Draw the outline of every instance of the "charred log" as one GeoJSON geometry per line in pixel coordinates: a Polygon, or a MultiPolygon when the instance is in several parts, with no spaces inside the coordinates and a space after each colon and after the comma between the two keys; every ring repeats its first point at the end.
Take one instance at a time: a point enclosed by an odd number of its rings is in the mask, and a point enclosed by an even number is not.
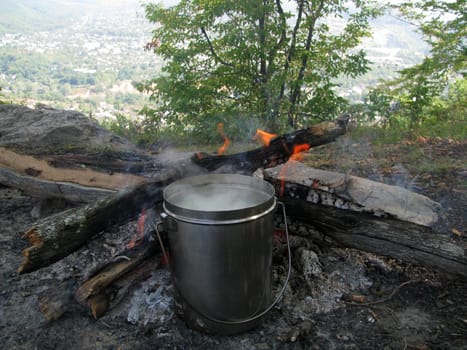
{"type": "Polygon", "coordinates": [[[434,225],[438,219],[439,204],[426,197],[396,186],[391,186],[361,178],[333,172],[322,171],[310,168],[301,163],[293,162],[282,166],[264,171],[264,178],[275,186],[277,192],[286,203],[288,215],[308,224],[318,233],[313,235],[312,240],[321,240],[333,244],[397,258],[405,262],[412,263],[447,272],[453,275],[467,276],[467,260],[464,247],[442,233],[434,231],[430,226],[434,225]]]}
{"type": "Polygon", "coordinates": [[[464,248],[445,235],[435,232],[430,228],[412,223],[391,218],[378,218],[368,213],[356,212],[319,205],[295,199],[283,198],[287,208],[287,213],[298,220],[307,223],[319,233],[311,238],[316,241],[321,240],[326,244],[352,248],[385,256],[391,256],[407,263],[411,263],[446,272],[452,275],[467,277],[467,260],[464,248]]]}
{"type": "Polygon", "coordinates": [[[25,233],[24,237],[32,245],[23,251],[24,260],[18,270],[19,274],[33,271],[59,260],[76,250],[107,227],[126,222],[135,217],[142,209],[151,207],[162,200],[162,191],[167,184],[176,179],[176,175],[172,174],[163,179],[142,184],[130,189],[122,191],[107,198],[76,209],[70,209],[40,220],[25,233]]]}

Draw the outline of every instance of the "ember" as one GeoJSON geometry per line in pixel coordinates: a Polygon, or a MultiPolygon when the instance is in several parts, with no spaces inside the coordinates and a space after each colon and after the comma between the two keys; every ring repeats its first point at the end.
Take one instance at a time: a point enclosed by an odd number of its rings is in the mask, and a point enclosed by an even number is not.
{"type": "Polygon", "coordinates": [[[136,229],[136,233],[127,245],[128,248],[131,249],[142,242],[144,239],[144,228],[146,220],[147,215],[146,213],[146,209],[143,209],[138,219],[136,229]]]}

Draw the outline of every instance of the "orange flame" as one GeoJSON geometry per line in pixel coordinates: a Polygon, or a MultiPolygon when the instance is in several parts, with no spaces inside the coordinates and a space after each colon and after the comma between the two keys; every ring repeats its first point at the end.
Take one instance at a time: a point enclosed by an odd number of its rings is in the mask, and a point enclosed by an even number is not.
{"type": "Polygon", "coordinates": [[[300,144],[294,146],[292,154],[290,157],[290,159],[298,161],[303,159],[303,153],[301,153],[307,151],[310,149],[310,145],[308,144],[300,144]]]}
{"type": "Polygon", "coordinates": [[[258,140],[265,146],[269,146],[272,139],[273,139],[278,136],[276,135],[278,134],[268,133],[260,129],[257,129],[256,133],[253,137],[253,140],[258,140]]]}
{"type": "MultiPolygon", "coordinates": [[[[298,145],[294,145],[294,147],[290,159],[297,161],[299,161],[303,159],[303,153],[301,153],[307,151],[311,148],[309,144],[300,144],[298,145]]],[[[279,177],[281,185],[280,190],[280,196],[283,196],[285,191],[285,183],[286,175],[289,171],[291,167],[291,163],[288,163],[284,164],[279,173],[279,177]]]]}
{"type": "Polygon", "coordinates": [[[227,137],[224,131],[224,125],[223,123],[219,123],[217,126],[217,130],[221,136],[224,140],[224,144],[218,149],[217,154],[220,155],[224,154],[230,143],[230,141],[227,137]]]}

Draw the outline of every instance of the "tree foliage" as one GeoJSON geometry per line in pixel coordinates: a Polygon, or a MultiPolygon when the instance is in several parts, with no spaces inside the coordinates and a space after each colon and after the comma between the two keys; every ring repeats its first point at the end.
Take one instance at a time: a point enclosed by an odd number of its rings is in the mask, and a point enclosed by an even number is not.
{"type": "Polygon", "coordinates": [[[150,4],[146,6],[146,16],[155,25],[152,42],[147,45],[165,60],[161,75],[140,85],[140,89],[149,92],[156,105],[151,116],[163,119],[166,124],[182,130],[191,129],[202,134],[208,129],[215,130],[215,123],[223,120],[232,134],[245,132],[247,125],[258,124],[276,131],[286,126],[297,127],[316,119],[330,118],[341,111],[347,102],[335,94],[336,79],[342,76],[356,77],[368,70],[369,62],[358,46],[362,38],[370,35],[369,20],[380,13],[373,0],[340,1],[336,0],[297,0],[285,3],[279,0],[181,0],[177,5],[167,8],[160,5],[150,4]]]}

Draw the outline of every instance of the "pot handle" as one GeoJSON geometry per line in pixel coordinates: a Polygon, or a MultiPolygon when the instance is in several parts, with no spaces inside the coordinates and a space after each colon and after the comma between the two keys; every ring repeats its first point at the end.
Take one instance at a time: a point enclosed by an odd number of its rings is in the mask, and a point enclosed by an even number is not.
{"type": "MultiPolygon", "coordinates": [[[[286,236],[287,247],[288,253],[288,271],[286,279],[282,288],[275,300],[265,310],[260,313],[250,317],[246,319],[234,321],[229,321],[221,320],[213,318],[198,310],[188,303],[186,297],[184,300],[196,313],[210,321],[221,324],[230,325],[237,325],[247,323],[258,319],[262,317],[268,313],[281,299],[285,291],[289,281],[291,273],[292,262],[288,228],[287,221],[285,206],[283,202],[278,201],[276,202],[282,206],[282,211],[284,220],[286,236]]],[[[161,245],[162,251],[167,262],[168,262],[163,243],[160,237],[159,231],[156,224],[156,231],[159,241],[161,245]]]]}
{"type": "Polygon", "coordinates": [[[161,237],[161,231],[164,231],[158,227],[163,227],[164,222],[167,220],[168,216],[164,212],[162,213],[161,214],[161,219],[157,221],[154,225],[154,227],[158,241],[161,247],[162,253],[166,264],[170,272],[170,263],[166,249],[161,237]]]}

